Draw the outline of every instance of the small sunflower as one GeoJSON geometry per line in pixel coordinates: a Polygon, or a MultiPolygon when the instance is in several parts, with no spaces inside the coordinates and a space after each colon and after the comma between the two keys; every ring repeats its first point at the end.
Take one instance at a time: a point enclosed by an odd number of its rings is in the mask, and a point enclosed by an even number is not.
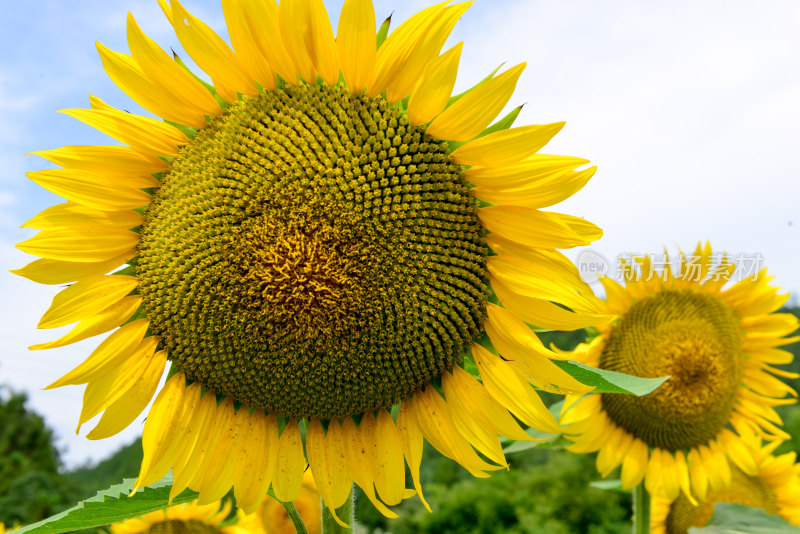
{"type": "Polygon", "coordinates": [[[784,337],[799,328],[796,316],[775,313],[789,298],[770,284],[765,270],[725,288],[736,266],[723,254],[717,262],[709,245],[699,246],[688,260],[683,254],[676,275],[667,260],[662,271],[655,268],[649,256],[636,259],[626,270],[626,287],[606,277],[602,281],[608,299],[598,300],[596,309],[616,316],[616,321],[600,328],[600,335],[587,344],[579,346],[571,357],[589,365],[643,377],[671,376],[658,390],[644,397],[604,394],[584,396],[567,395],[562,415],[566,436],[575,442],[568,449],[578,453],[598,452],[597,468],[604,477],[621,464],[622,487],[632,488],[644,480],[647,491],[675,500],[681,491],[693,502],[730,483],[732,465],[751,477],[757,474],[757,461],[740,436],[753,432],[770,441],[790,438],[783,430],[775,406],[795,403],[796,391],[776,377],[797,377],[771,365],[792,363],[793,355],[776,347],[798,340],[784,337]]]}
{"type": "MultiPolygon", "coordinates": [[[[266,497],[254,512],[244,517],[239,521],[238,526],[253,533],[280,534],[296,534],[295,526],[283,505],[271,497],[266,497]]],[[[322,530],[322,514],[320,504],[320,497],[311,470],[305,470],[302,487],[298,496],[293,503],[309,534],[320,534],[322,530]]]]}
{"type": "Polygon", "coordinates": [[[753,456],[756,467],[755,474],[749,475],[735,465],[731,466],[731,482],[723,487],[712,489],[701,503],[693,504],[682,494],[673,500],[655,497],[652,502],[651,529],[652,534],[687,534],[691,527],[703,527],[712,519],[715,504],[721,502],[734,503],[762,509],[769,514],[778,515],[791,524],[800,526],[800,464],[795,463],[796,456],[794,452],[774,456],[773,451],[782,443],[778,440],[765,445],[756,434],[745,434],[741,437],[746,443],[753,456]]]}
{"type": "Polygon", "coordinates": [[[123,112],[92,96],[90,108],[63,111],[121,142],[123,146],[72,146],[35,153],[62,167],[28,174],[32,180],[66,199],[25,224],[42,232],[17,246],[42,258],[15,272],[43,284],[73,283],[57,295],[38,326],[45,329],[78,323],[66,336],[33,349],[57,347],[113,330],[85,362],[49,387],[87,384],[79,425],[103,413],[89,439],[105,438],[125,428],[151,401],[168,360],[171,374],[153,403],[143,431],[144,456],[137,487],[149,485],[173,470],[173,496],[190,486],[203,504],[219,500],[233,485],[237,503],[247,510],[256,509],[269,487],[282,502],[297,499],[308,461],[327,507],[342,506],[355,482],[384,515],[405,497],[405,460],[421,500],[419,474],[424,439],[479,478],[506,465],[498,437],[529,439],[516,420],[554,434],[561,429],[530,384],[550,390],[581,392],[589,389],[558,368],[526,323],[568,331],[599,322],[604,317],[591,311],[591,292],[570,262],[554,249],[587,244],[601,235],[600,229],[583,219],[542,209],[573,195],[594,175],[584,159],[538,153],[564,123],[508,128],[519,110],[491,124],[510,98],[525,64],[487,78],[464,94],[452,96],[462,43],[439,53],[456,22],[471,4],[443,2],[420,11],[387,36],[377,31],[371,0],[345,0],[335,38],[322,0],[222,0],[232,48],[177,1],[158,0],[184,48],[214,84],[199,80],[143,33],[131,15],[127,21],[130,56],[97,44],[107,74],[134,100],[163,120],[123,112]],[[465,367],[479,371],[480,382],[465,367]]]}
{"type": "Polygon", "coordinates": [[[249,534],[257,531],[238,526],[239,520],[244,516],[240,514],[226,526],[220,526],[229,516],[233,505],[229,500],[224,503],[216,502],[203,505],[199,505],[195,502],[172,506],[163,510],[153,512],[118,523],[114,523],[110,527],[111,534],[249,534]]]}

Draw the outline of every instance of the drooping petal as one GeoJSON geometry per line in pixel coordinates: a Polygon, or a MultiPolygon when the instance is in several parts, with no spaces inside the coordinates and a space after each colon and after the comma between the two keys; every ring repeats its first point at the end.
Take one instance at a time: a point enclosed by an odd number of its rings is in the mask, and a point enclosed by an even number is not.
{"type": "Polygon", "coordinates": [[[302,486],[302,476],[305,466],[305,460],[302,441],[297,421],[292,419],[287,424],[279,438],[278,447],[278,461],[272,486],[276,498],[281,501],[287,502],[295,500],[302,486]]]}
{"type": "Polygon", "coordinates": [[[365,446],[372,459],[375,486],[378,494],[385,503],[391,506],[400,503],[403,497],[404,483],[404,468],[401,444],[394,422],[389,414],[385,409],[381,409],[375,418],[370,411],[364,415],[359,426],[365,446]]]}
{"type": "Polygon", "coordinates": [[[261,410],[256,409],[242,425],[243,431],[239,436],[234,475],[234,494],[238,505],[247,513],[252,513],[257,506],[262,502],[274,477],[278,459],[278,429],[277,418],[274,413],[268,416],[261,410]]]}

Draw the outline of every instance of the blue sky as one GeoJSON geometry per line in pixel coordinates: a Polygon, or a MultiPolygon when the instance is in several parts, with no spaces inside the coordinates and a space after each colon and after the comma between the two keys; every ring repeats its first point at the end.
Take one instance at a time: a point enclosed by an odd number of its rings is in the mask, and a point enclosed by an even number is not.
{"type": "MultiPolygon", "coordinates": [[[[664,245],[692,249],[698,240],[710,239],[714,247],[734,253],[761,254],[777,284],[800,293],[800,164],[797,157],[800,129],[800,69],[798,62],[800,3],[791,0],[756,3],[727,1],[500,1],[478,0],[457,26],[450,43],[465,41],[456,91],[474,83],[499,64],[528,63],[511,104],[526,103],[518,124],[531,124],[567,120],[567,126],[544,151],[587,157],[600,168],[588,187],[554,209],[588,218],[605,229],[605,237],[591,248],[609,259],[626,252],[659,253],[664,245]]],[[[39,390],[84,359],[97,343],[91,340],[43,353],[27,351],[28,345],[57,338],[60,331],[36,331],[35,326],[57,288],[36,285],[6,272],[33,260],[12,246],[32,234],[18,226],[58,199],[26,179],[25,172],[48,167],[45,161],[25,153],[72,144],[111,144],[104,136],[54,110],[87,106],[89,92],[132,112],[143,112],[105,77],[94,41],[126,53],[125,16],[131,10],[145,31],[167,49],[182,50],[154,0],[87,0],[77,3],[55,0],[6,2],[0,27],[0,291],[4,304],[0,310],[0,380],[30,393],[33,407],[46,416],[70,465],[101,458],[140,432],[140,420],[116,438],[94,443],[74,434],[82,393],[81,387],[39,390]]],[[[223,15],[217,0],[185,0],[184,5],[225,36],[223,15]]],[[[430,2],[374,1],[379,21],[393,11],[397,22],[430,2]]],[[[326,2],[335,26],[341,2],[326,2]]],[[[574,259],[579,251],[566,251],[574,259]]]]}

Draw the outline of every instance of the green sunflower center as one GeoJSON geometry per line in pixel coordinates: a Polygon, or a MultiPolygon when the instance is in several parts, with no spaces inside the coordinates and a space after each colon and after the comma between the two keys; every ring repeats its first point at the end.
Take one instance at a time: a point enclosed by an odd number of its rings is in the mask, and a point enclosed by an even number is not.
{"type": "Polygon", "coordinates": [[[167,520],[162,522],[156,523],[150,526],[143,534],[219,534],[220,531],[214,526],[198,520],[167,520]]]}
{"type": "Polygon", "coordinates": [[[778,515],[780,511],[777,500],[777,496],[770,486],[759,477],[749,476],[732,464],[731,469],[731,485],[725,489],[710,492],[705,501],[696,506],[690,503],[683,493],[671,504],[669,513],[665,522],[667,534],[688,534],[690,527],[703,527],[712,519],[715,504],[719,502],[728,502],[761,509],[770,514],[778,515]]]}
{"type": "Polygon", "coordinates": [[[450,159],[447,144],[432,138],[383,99],[352,95],[343,88],[299,86],[242,99],[198,133],[174,161],[147,212],[136,267],[144,307],[171,360],[193,380],[233,399],[289,417],[335,417],[393,405],[453,367],[481,329],[487,296],[486,247],[474,200],[458,166],[450,159]]]}
{"type": "Polygon", "coordinates": [[[664,291],[635,303],[619,320],[612,330],[600,359],[600,367],[642,377],[671,376],[666,382],[652,394],[642,397],[613,394],[603,394],[601,403],[611,420],[649,445],[671,451],[688,449],[712,439],[727,424],[742,376],[741,335],[737,321],[729,310],[714,297],[690,291],[664,291]]]}

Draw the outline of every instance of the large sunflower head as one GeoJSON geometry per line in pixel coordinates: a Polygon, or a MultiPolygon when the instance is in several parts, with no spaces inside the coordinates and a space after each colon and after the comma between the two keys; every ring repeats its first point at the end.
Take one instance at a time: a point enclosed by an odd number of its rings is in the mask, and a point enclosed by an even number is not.
{"type": "Polygon", "coordinates": [[[570,331],[602,320],[573,265],[554,249],[586,244],[602,234],[596,226],[576,217],[543,210],[577,192],[595,172],[584,159],[538,153],[564,123],[509,128],[519,109],[492,123],[510,98],[524,64],[490,76],[465,93],[452,95],[462,44],[440,52],[452,28],[471,3],[439,3],[416,14],[391,33],[377,32],[371,0],[345,0],[335,37],[321,0],[222,0],[232,48],[177,1],[159,1],[184,49],[214,83],[203,82],[146,36],[131,15],[127,26],[130,55],[98,46],[105,70],[120,88],[161,120],[119,111],[93,96],[91,108],[64,111],[123,143],[119,146],[72,146],[36,153],[62,167],[28,174],[31,179],[68,200],[35,216],[26,226],[42,231],[18,247],[42,258],[16,272],[43,284],[73,283],[57,295],[38,326],[48,328],[78,323],[65,337],[32,348],[56,347],[113,330],[85,362],[52,385],[87,384],[80,424],[103,412],[89,439],[111,436],[129,424],[148,405],[168,361],[172,368],[148,415],[143,435],[144,458],[138,485],[151,484],[173,469],[175,495],[187,486],[199,491],[201,504],[216,501],[233,485],[238,504],[254,510],[270,486],[278,500],[295,500],[308,461],[327,506],[340,507],[355,482],[384,514],[405,495],[404,462],[409,466],[417,493],[423,438],[478,477],[506,465],[497,436],[528,439],[516,421],[553,433],[561,429],[530,385],[562,392],[588,389],[558,368],[527,324],[570,331]]]}
{"type": "Polygon", "coordinates": [[[657,497],[652,500],[651,528],[652,534],[688,534],[690,528],[705,526],[712,517],[715,505],[721,502],[733,503],[763,509],[766,513],[780,516],[791,524],[800,526],[800,464],[795,463],[796,454],[792,452],[776,456],[772,453],[782,442],[776,441],[766,444],[757,435],[745,433],[742,438],[753,457],[756,468],[752,474],[747,474],[735,465],[731,466],[730,484],[711,490],[702,501],[694,504],[684,495],[679,495],[675,500],[657,497]]]}
{"type": "Polygon", "coordinates": [[[642,377],[671,377],[652,394],[642,397],[604,394],[581,397],[568,394],[562,417],[566,435],[575,442],[568,448],[579,453],[599,452],[596,465],[604,477],[621,464],[622,485],[629,489],[644,480],[648,491],[675,500],[681,491],[693,503],[728,484],[736,467],[749,476],[756,476],[757,466],[752,451],[744,446],[741,435],[753,432],[767,440],[788,439],[774,406],[796,403],[796,391],[777,377],[796,378],[795,374],[777,369],[772,365],[792,363],[793,354],[778,348],[799,338],[785,338],[799,327],[795,315],[775,313],[786,301],[789,294],[779,294],[764,270],[730,285],[736,266],[724,255],[713,255],[710,246],[699,247],[688,259],[683,255],[674,273],[667,258],[663,270],[655,269],[650,257],[641,257],[626,267],[626,287],[608,278],[602,279],[607,298],[596,306],[617,319],[601,328],[599,337],[577,348],[571,356],[589,365],[642,377]]]}

